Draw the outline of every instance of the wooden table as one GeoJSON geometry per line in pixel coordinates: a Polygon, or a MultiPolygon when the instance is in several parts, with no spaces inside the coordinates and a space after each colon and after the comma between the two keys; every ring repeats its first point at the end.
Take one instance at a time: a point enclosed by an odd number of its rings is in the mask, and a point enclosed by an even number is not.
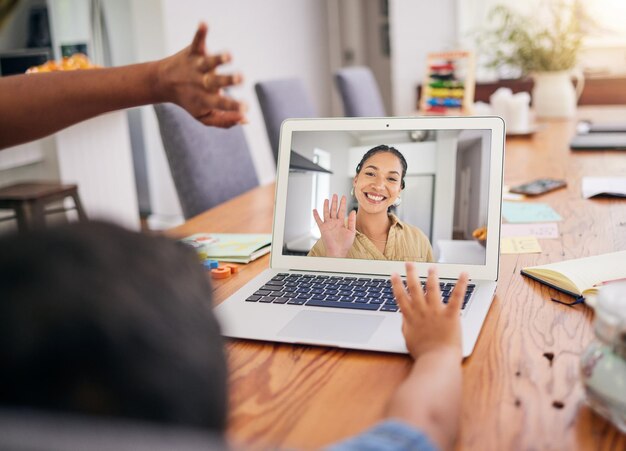
{"type": "MultiPolygon", "coordinates": [[[[505,162],[505,183],[512,184],[539,177],[567,178],[568,187],[542,196],[537,200],[554,206],[564,219],[559,225],[561,239],[541,240],[543,253],[502,256],[498,286],[494,300],[473,354],[463,362],[464,387],[461,432],[457,448],[464,450],[593,450],[626,449],[626,436],[585,406],[583,391],[579,378],[579,355],[593,336],[591,310],[584,306],[568,307],[549,301],[550,297],[569,299],[555,291],[520,276],[521,267],[626,249],[626,203],[622,200],[583,200],[581,194],[581,177],[585,175],[626,176],[626,152],[571,152],[567,144],[574,131],[574,121],[552,120],[531,137],[507,139],[505,162]]],[[[235,340],[228,343],[230,374],[230,400],[229,437],[235,443],[259,448],[273,446],[300,448],[319,447],[363,430],[384,416],[386,401],[412,365],[409,357],[345,350],[235,340]]],[[[177,237],[201,231],[227,232],[269,232],[271,228],[274,185],[258,188],[189,221],[170,232],[177,237]]],[[[266,256],[244,267],[236,277],[214,283],[216,301],[220,302],[267,266],[270,259],[266,256]]],[[[579,117],[626,121],[626,108],[580,109],[579,117]]]]}

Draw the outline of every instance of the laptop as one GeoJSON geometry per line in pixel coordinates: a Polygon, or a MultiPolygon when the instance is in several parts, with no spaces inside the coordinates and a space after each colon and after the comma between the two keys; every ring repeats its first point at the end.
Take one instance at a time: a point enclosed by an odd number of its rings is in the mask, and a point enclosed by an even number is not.
{"type": "Polygon", "coordinates": [[[444,303],[461,271],[469,272],[470,283],[461,314],[464,356],[471,355],[494,295],[498,276],[505,126],[502,119],[495,117],[396,117],[378,118],[289,119],[282,123],[278,159],[272,245],[269,267],[214,309],[225,337],[398,353],[408,353],[401,331],[402,317],[391,291],[389,276],[395,272],[405,276],[405,262],[384,259],[316,257],[306,255],[321,236],[311,211],[322,211],[324,200],[335,194],[346,196],[349,210],[358,206],[351,192],[357,165],[367,150],[383,144],[396,148],[407,160],[407,170],[401,204],[390,211],[403,223],[419,229],[428,240],[432,249],[427,261],[417,262],[418,273],[425,276],[430,265],[437,266],[444,303]],[[472,231],[485,226],[488,231],[486,240],[480,243],[472,238],[472,231]],[[312,163],[303,166],[301,158],[312,163]]]}

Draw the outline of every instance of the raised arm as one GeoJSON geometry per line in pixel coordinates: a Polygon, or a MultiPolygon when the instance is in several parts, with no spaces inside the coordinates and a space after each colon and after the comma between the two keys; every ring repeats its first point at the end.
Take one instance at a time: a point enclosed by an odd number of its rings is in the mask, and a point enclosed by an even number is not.
{"type": "Polygon", "coordinates": [[[191,45],[174,55],[158,61],[112,68],[20,75],[0,78],[0,149],[43,137],[73,124],[98,115],[115,110],[155,103],[170,102],[180,105],[200,121],[208,125],[226,127],[245,121],[245,106],[224,94],[222,88],[240,83],[242,79],[240,74],[221,75],[216,73],[217,68],[231,59],[228,53],[208,55],[205,48],[207,25],[200,24],[191,45]]]}
{"type": "Polygon", "coordinates": [[[425,295],[422,289],[414,264],[407,263],[407,277],[408,293],[397,273],[392,276],[392,286],[403,316],[402,330],[408,349],[415,361],[409,375],[397,389],[388,407],[388,416],[402,420],[417,427],[442,449],[451,449],[456,439],[459,425],[461,402],[461,367],[462,355],[461,342],[460,309],[466,289],[468,278],[466,274],[462,274],[447,305],[442,304],[437,275],[434,269],[429,270],[425,295]]]}

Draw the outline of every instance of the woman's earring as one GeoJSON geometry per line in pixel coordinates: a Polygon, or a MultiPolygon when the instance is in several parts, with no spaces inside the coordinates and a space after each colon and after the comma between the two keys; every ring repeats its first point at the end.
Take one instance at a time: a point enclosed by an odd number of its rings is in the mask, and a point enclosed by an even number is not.
{"type": "Polygon", "coordinates": [[[350,192],[351,196],[355,197],[354,196],[354,187],[352,187],[350,192]]]}
{"type": "Polygon", "coordinates": [[[393,204],[393,206],[398,207],[401,203],[402,201],[400,196],[398,196],[393,204]]]}

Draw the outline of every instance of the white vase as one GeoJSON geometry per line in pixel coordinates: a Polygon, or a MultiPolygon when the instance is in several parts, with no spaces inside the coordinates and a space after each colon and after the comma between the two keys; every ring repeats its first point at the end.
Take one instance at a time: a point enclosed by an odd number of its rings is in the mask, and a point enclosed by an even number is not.
{"type": "Polygon", "coordinates": [[[569,118],[574,116],[578,100],[583,89],[584,83],[584,78],[580,71],[567,71],[541,72],[533,73],[534,86],[532,92],[532,101],[536,116],[544,118],[569,118]],[[572,80],[573,75],[577,79],[576,90],[573,85],[572,80]]]}

